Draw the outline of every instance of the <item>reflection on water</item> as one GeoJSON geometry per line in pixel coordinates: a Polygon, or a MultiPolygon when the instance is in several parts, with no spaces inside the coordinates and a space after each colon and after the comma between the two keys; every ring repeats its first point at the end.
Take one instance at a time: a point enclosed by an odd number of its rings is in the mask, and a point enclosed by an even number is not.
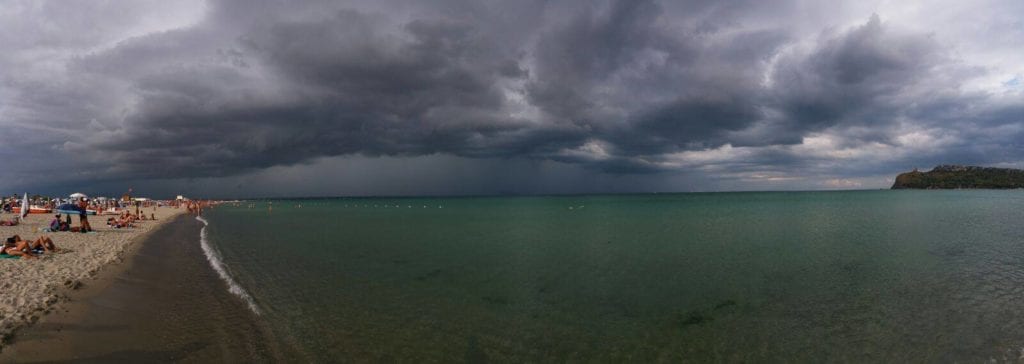
{"type": "Polygon", "coordinates": [[[269,213],[265,201],[213,209],[208,215],[210,240],[222,254],[230,272],[253,296],[263,315],[279,332],[292,338],[312,360],[338,358],[417,361],[736,361],[769,359],[851,361],[1016,359],[1024,345],[1024,238],[1024,191],[862,191],[856,192],[746,193],[494,198],[381,198],[275,201],[269,213]]]}

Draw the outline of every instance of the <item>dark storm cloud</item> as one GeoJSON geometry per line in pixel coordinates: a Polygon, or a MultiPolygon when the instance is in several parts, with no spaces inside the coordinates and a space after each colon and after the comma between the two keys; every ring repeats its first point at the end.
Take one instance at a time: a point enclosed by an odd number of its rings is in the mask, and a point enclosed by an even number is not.
{"type": "Polygon", "coordinates": [[[892,34],[883,27],[876,14],[865,24],[838,35],[825,36],[809,54],[797,54],[782,60],[775,72],[776,102],[785,116],[785,120],[801,133],[807,130],[819,130],[838,124],[877,124],[883,126],[891,124],[892,119],[901,116],[899,112],[907,100],[899,98],[906,89],[918,87],[921,79],[929,75],[932,68],[945,60],[937,44],[925,35],[904,35],[892,34]]]}
{"type": "Polygon", "coordinates": [[[60,156],[53,164],[76,170],[74,181],[125,178],[144,179],[233,176],[279,166],[306,165],[319,158],[351,155],[409,157],[443,155],[488,160],[555,161],[615,175],[694,171],[716,178],[754,174],[851,176],[889,173],[907,166],[959,159],[970,163],[1013,163],[1023,160],[1020,100],[962,86],[993,72],[960,59],[944,39],[868,12],[852,21],[829,22],[835,11],[790,2],[636,1],[436,1],[432,2],[226,1],[208,2],[202,16],[184,25],[116,37],[117,29],[100,29],[65,39],[50,34],[35,43],[4,37],[0,46],[22,51],[21,58],[0,56],[0,63],[21,71],[0,76],[0,115],[5,134],[20,137],[0,149],[6,155],[26,145],[45,145],[60,156]],[[47,51],[61,56],[45,62],[18,61],[47,51]],[[859,166],[835,173],[853,157],[859,166]],[[883,159],[871,150],[891,150],[883,159]]]}
{"type": "Polygon", "coordinates": [[[537,76],[528,85],[529,94],[534,104],[557,119],[588,127],[592,137],[611,141],[623,157],[654,155],[675,151],[716,147],[727,143],[724,133],[745,128],[763,118],[758,101],[764,91],[760,84],[765,61],[786,39],[785,34],[776,29],[744,31],[727,34],[715,34],[705,22],[693,27],[666,22],[660,6],[652,1],[618,2],[606,9],[586,11],[541,36],[533,69],[537,76]]]}
{"type": "MultiPolygon", "coordinates": [[[[344,9],[317,20],[265,22],[243,31],[228,51],[218,51],[231,61],[167,66],[132,79],[142,99],[121,129],[74,148],[85,151],[98,150],[112,153],[120,168],[141,169],[154,174],[226,175],[253,168],[296,163],[315,157],[358,153],[366,155],[420,155],[440,153],[485,157],[490,156],[508,157],[555,150],[562,145],[572,145],[581,134],[559,126],[533,125],[534,121],[510,117],[505,107],[505,96],[497,84],[526,76],[515,54],[480,32],[478,25],[449,19],[413,20],[393,29],[380,29],[380,16],[344,9]],[[253,84],[250,66],[274,76],[273,85],[253,84]],[[145,168],[154,159],[168,162],[159,171],[145,168]]],[[[178,52],[175,47],[203,35],[164,34],[119,45],[113,52],[82,62],[95,70],[94,64],[112,64],[115,70],[122,59],[157,58],[178,52]],[[150,44],[165,42],[175,44],[167,50],[150,44]]]]}

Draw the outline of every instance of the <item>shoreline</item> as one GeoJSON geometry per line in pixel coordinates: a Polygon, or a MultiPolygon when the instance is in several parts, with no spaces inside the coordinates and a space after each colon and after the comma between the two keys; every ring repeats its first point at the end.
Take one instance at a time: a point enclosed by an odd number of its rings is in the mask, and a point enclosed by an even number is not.
{"type": "Polygon", "coordinates": [[[275,338],[269,327],[247,308],[240,298],[230,293],[203,255],[199,243],[201,223],[190,215],[181,214],[135,244],[129,257],[115,269],[108,269],[98,275],[95,282],[69,294],[69,302],[36,323],[22,329],[4,352],[0,352],[0,362],[17,361],[120,361],[139,362],[175,360],[214,361],[279,361],[286,357],[280,353],[285,349],[275,338]]]}
{"type": "Polygon", "coordinates": [[[247,306],[255,315],[260,316],[261,312],[256,305],[253,298],[243,289],[227,271],[227,269],[219,253],[210,244],[207,237],[207,229],[209,225],[208,221],[200,216],[196,216],[196,220],[200,221],[203,225],[200,231],[200,247],[203,253],[204,257],[226,286],[229,292],[245,302],[247,306]]]}
{"type": "MultiPolygon", "coordinates": [[[[99,283],[98,278],[119,272],[135,254],[141,244],[160,228],[183,214],[185,210],[168,207],[161,207],[147,212],[157,215],[157,220],[142,221],[133,229],[116,229],[106,226],[103,215],[91,215],[95,233],[47,232],[38,231],[48,224],[51,214],[30,214],[20,225],[0,227],[0,234],[5,238],[16,235],[29,240],[44,235],[51,237],[61,252],[45,254],[37,259],[0,259],[0,296],[0,355],[4,351],[18,331],[32,325],[67,302],[75,292],[99,283]]],[[[14,216],[5,214],[4,218],[14,216]]]]}

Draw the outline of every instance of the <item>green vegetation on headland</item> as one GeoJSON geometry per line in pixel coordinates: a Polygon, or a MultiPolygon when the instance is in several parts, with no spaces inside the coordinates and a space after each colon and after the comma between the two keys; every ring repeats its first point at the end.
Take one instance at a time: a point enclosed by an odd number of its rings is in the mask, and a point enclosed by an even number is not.
{"type": "Polygon", "coordinates": [[[949,165],[940,165],[927,172],[920,172],[916,170],[898,175],[891,189],[1005,189],[1024,188],[1024,170],[1001,168],[995,168],[971,166],[949,165]]]}

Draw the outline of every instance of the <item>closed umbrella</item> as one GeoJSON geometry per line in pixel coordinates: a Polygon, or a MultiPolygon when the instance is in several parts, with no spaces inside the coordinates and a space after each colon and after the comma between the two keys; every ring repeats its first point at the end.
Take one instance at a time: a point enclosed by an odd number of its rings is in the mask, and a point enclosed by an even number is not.
{"type": "Polygon", "coordinates": [[[20,219],[24,219],[28,214],[30,209],[30,206],[28,198],[27,193],[25,193],[22,202],[22,204],[19,216],[20,216],[20,219]]]}

